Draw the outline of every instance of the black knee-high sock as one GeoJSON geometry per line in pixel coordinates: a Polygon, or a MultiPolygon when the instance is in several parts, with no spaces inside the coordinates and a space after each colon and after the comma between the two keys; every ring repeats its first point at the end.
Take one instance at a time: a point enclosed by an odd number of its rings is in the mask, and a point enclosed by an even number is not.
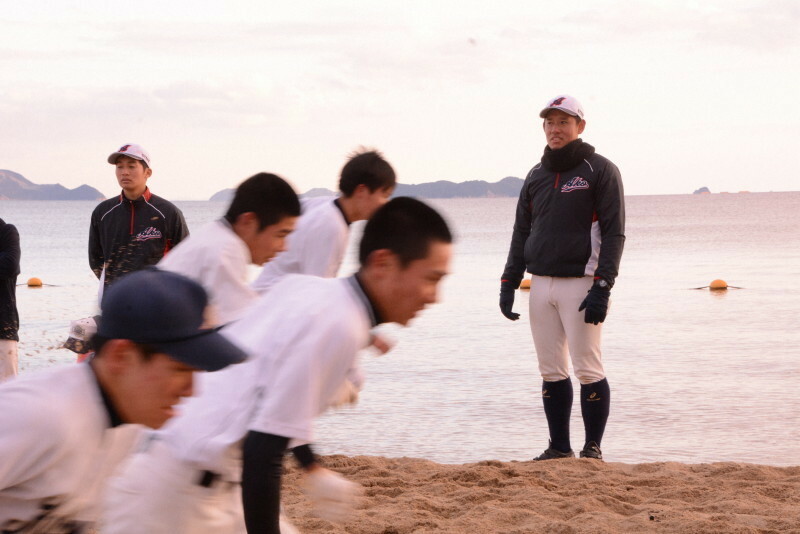
{"type": "Polygon", "coordinates": [[[544,409],[548,424],[550,436],[551,446],[559,451],[566,452],[571,450],[569,431],[570,418],[573,401],[573,390],[571,380],[569,378],[554,382],[542,381],[542,394],[544,409]]]}
{"type": "Polygon", "coordinates": [[[586,443],[593,441],[600,445],[604,432],[610,409],[610,388],[607,379],[602,380],[594,383],[581,385],[581,406],[586,438],[586,443]]]}

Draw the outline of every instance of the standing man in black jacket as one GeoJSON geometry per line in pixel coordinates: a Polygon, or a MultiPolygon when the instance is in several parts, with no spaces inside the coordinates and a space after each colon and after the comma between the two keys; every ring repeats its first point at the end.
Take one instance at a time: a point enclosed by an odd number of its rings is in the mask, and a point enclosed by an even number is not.
{"type": "Polygon", "coordinates": [[[175,246],[188,235],[187,225],[180,210],[167,200],[152,194],[147,186],[147,180],[152,174],[149,155],[139,144],[125,144],[108,157],[108,162],[116,167],[116,176],[122,191],[120,195],[100,203],[92,213],[88,250],[90,267],[101,282],[101,291],[122,275],[156,264],[168,250],[175,246]]]}
{"type": "Polygon", "coordinates": [[[20,258],[21,254],[19,234],[15,226],[6,223],[0,218],[0,381],[16,376],[18,371],[18,356],[17,351],[19,319],[16,304],[16,296],[15,292],[17,277],[20,271],[20,258]]]}
{"type": "Polygon", "coordinates": [[[625,213],[623,188],[619,170],[612,162],[596,153],[594,148],[579,138],[586,125],[583,108],[574,97],[561,95],[549,101],[540,114],[547,143],[542,159],[527,175],[520,194],[508,258],[501,281],[500,310],[509,320],[517,320],[520,314],[512,312],[515,292],[526,270],[532,274],[529,308],[530,324],[542,379],[542,396],[550,434],[549,447],[534,460],[575,457],[570,442],[569,424],[573,398],[572,384],[569,375],[569,359],[580,384],[580,396],[585,435],[581,458],[603,459],[600,446],[609,413],[610,389],[604,372],[600,349],[602,325],[608,309],[610,291],[616,279],[624,242],[625,213]]]}

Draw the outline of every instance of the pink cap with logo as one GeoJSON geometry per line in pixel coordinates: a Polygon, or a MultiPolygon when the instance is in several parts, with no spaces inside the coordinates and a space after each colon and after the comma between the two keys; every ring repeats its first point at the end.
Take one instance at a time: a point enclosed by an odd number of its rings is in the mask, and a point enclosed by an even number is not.
{"type": "Polygon", "coordinates": [[[568,95],[560,95],[550,100],[549,100],[546,106],[540,113],[540,118],[546,118],[547,114],[550,110],[557,109],[583,120],[584,116],[583,107],[577,99],[568,95]]]}
{"type": "Polygon", "coordinates": [[[116,164],[117,160],[120,156],[125,156],[142,161],[149,167],[150,165],[150,158],[144,148],[137,144],[125,144],[119,148],[116,152],[112,153],[108,158],[108,162],[111,164],[116,164]]]}

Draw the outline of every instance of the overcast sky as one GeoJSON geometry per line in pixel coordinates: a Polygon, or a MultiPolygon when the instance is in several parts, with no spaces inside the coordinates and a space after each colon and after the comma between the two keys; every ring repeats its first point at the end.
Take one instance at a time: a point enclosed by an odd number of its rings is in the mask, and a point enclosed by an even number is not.
{"type": "Polygon", "coordinates": [[[150,152],[154,173],[148,184],[155,193],[173,200],[203,200],[257,172],[270,171],[289,179],[300,193],[317,186],[333,189],[347,154],[361,145],[380,148],[397,170],[400,182],[487,180],[523,175],[540,157],[545,144],[538,113],[550,97],[567,92],[583,102],[588,126],[582,137],[620,167],[628,195],[688,193],[704,185],[717,192],[800,190],[800,2],[793,0],[620,1],[544,2],[533,0],[494,2],[461,0],[345,1],[136,1],[26,2],[0,0],[0,168],[16,171],[35,183],[60,183],[70,188],[86,183],[111,196],[119,191],[107,155],[126,143],[140,143],[150,152]]]}

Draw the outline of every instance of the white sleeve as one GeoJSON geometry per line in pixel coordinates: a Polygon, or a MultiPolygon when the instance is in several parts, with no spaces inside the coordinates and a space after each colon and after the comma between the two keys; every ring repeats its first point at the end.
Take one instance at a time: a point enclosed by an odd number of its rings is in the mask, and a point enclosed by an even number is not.
{"type": "Polygon", "coordinates": [[[310,442],[313,438],[313,420],[325,410],[355,364],[355,357],[361,343],[357,329],[342,316],[329,319],[325,325],[309,324],[295,332],[293,338],[284,344],[271,369],[265,369],[264,374],[269,375],[262,392],[262,398],[249,429],[310,442]]]}
{"type": "Polygon", "coordinates": [[[190,278],[201,284],[208,293],[218,324],[226,324],[239,318],[244,310],[256,299],[257,293],[248,285],[248,258],[243,255],[242,246],[238,241],[230,240],[220,242],[218,247],[203,246],[192,240],[202,239],[207,236],[199,233],[179,245],[159,262],[158,267],[163,269],[181,274],[190,278]]]}
{"type": "Polygon", "coordinates": [[[302,237],[302,242],[296,244],[299,261],[299,273],[328,278],[336,277],[346,251],[348,232],[337,220],[335,224],[317,224],[307,230],[302,237]]]}
{"type": "Polygon", "coordinates": [[[204,272],[200,282],[211,296],[211,303],[216,309],[220,324],[226,324],[240,318],[242,314],[256,299],[258,295],[254,289],[248,284],[247,264],[241,256],[241,252],[232,246],[226,246],[212,258],[208,258],[208,265],[204,272]]]}
{"type": "Polygon", "coordinates": [[[0,463],[0,493],[5,489],[36,478],[50,467],[57,456],[58,442],[62,435],[59,418],[52,415],[52,408],[49,403],[29,394],[30,390],[23,388],[0,388],[0,463]]]}

